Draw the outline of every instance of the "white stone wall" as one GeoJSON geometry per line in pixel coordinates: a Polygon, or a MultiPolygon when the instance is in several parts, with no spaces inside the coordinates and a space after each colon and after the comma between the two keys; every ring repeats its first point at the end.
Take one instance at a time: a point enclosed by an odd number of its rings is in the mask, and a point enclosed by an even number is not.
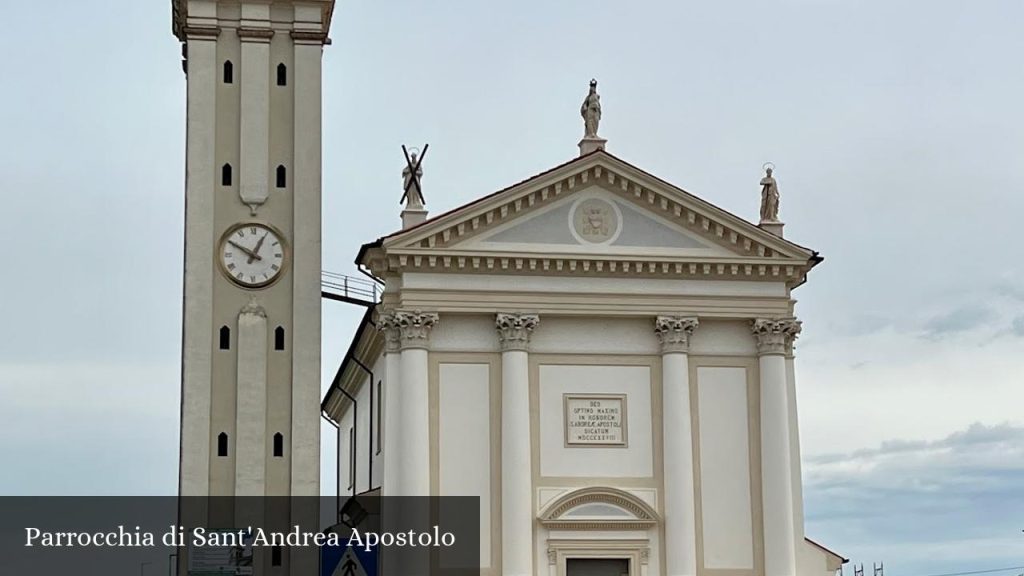
{"type": "Polygon", "coordinates": [[[657,433],[652,424],[652,380],[650,366],[582,365],[545,364],[540,359],[538,384],[540,471],[541,477],[604,478],[652,478],[654,474],[653,440],[657,433]],[[566,425],[563,398],[566,394],[603,394],[624,394],[626,402],[627,445],[620,447],[593,447],[565,446],[566,425]]]}
{"type": "Polygon", "coordinates": [[[699,421],[699,481],[700,485],[704,567],[711,569],[754,569],[754,552],[750,457],[750,416],[748,408],[748,377],[746,369],[739,367],[698,367],[697,372],[697,410],[699,421]]]}
{"type": "Polygon", "coordinates": [[[497,438],[492,432],[491,364],[485,363],[454,363],[444,362],[439,365],[438,392],[438,480],[437,493],[442,496],[453,495],[478,495],[480,499],[481,534],[480,547],[481,568],[491,567],[491,499],[494,494],[492,487],[492,446],[497,438]]]}

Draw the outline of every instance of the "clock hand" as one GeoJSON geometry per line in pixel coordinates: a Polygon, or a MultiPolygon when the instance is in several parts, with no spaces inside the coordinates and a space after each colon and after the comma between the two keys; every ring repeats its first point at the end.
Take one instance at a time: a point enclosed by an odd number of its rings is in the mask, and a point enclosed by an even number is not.
{"type": "Polygon", "coordinates": [[[247,263],[252,263],[254,257],[257,261],[262,259],[258,254],[261,247],[266,238],[269,233],[265,231],[265,233],[258,241],[254,249],[249,255],[250,257],[247,263]]]}
{"type": "Polygon", "coordinates": [[[228,240],[228,243],[244,252],[244,253],[250,257],[247,263],[251,263],[254,258],[259,260],[263,259],[249,249],[236,243],[232,240],[228,240]]]}

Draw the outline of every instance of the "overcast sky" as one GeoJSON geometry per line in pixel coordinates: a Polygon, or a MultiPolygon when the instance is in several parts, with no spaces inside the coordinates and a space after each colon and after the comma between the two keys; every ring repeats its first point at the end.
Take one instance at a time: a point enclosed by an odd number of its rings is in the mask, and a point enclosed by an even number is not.
{"type": "MultiPolygon", "coordinates": [[[[432,145],[423,167],[427,207],[437,214],[572,158],[582,129],[578,110],[591,76],[599,79],[604,113],[601,130],[611,152],[736,214],[756,218],[762,162],[776,163],[787,238],[820,251],[827,258],[795,294],[804,329],[797,352],[807,534],[858,562],[885,561],[887,576],[913,576],[1024,565],[1024,280],[1018,224],[1024,209],[1024,66],[1024,4],[1018,1],[793,0],[780,2],[581,1],[340,1],[324,63],[324,267],[350,274],[357,247],[398,227],[402,145],[432,145]]],[[[0,240],[4,256],[0,287],[0,494],[172,494],[176,490],[183,214],[184,88],[177,41],[170,33],[170,1],[6,2],[0,17],[0,54],[6,55],[0,90],[0,240]]],[[[324,382],[342,357],[361,310],[324,303],[324,382]]],[[[325,469],[326,492],[334,477],[325,469]]]]}

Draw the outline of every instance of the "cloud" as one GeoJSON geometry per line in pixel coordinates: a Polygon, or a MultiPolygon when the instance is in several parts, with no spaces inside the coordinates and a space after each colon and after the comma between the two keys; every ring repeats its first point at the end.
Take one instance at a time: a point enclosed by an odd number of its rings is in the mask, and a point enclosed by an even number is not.
{"type": "Polygon", "coordinates": [[[969,331],[982,326],[994,319],[998,316],[992,309],[978,305],[968,304],[934,317],[924,323],[924,337],[931,339],[939,339],[947,336],[969,331]]]}
{"type": "Polygon", "coordinates": [[[898,574],[925,574],[1020,565],[1024,542],[1021,531],[1024,524],[1024,427],[1007,424],[988,426],[978,423],[934,441],[889,440],[873,448],[804,458],[805,513],[808,533],[861,563],[883,561],[898,574]]]}
{"type": "Polygon", "coordinates": [[[1011,329],[1014,335],[1024,337],[1024,315],[1020,315],[1013,319],[1011,329]]]}

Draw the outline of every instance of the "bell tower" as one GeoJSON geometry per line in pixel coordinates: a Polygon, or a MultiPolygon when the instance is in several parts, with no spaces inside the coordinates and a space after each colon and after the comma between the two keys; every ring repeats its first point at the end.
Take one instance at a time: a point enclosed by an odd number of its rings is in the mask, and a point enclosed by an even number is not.
{"type": "Polygon", "coordinates": [[[184,289],[179,493],[184,496],[319,496],[319,461],[321,206],[321,59],[327,40],[335,0],[173,0],[173,32],[180,39],[187,86],[184,289]]]}

